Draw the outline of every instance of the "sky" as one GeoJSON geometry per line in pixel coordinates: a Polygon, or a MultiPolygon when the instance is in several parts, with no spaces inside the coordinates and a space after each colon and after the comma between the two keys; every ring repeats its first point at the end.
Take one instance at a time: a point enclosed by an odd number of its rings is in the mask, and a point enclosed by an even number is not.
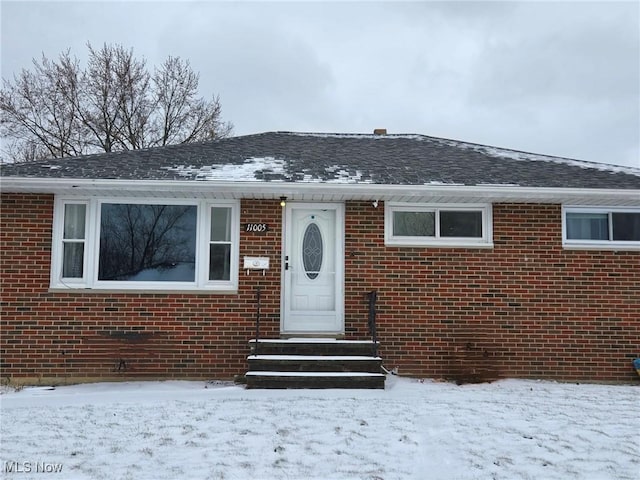
{"type": "Polygon", "coordinates": [[[386,128],[389,133],[415,133],[531,152],[613,164],[640,167],[640,1],[495,2],[305,1],[199,1],[1,1],[1,76],[8,80],[42,54],[52,59],[68,49],[81,60],[86,58],[86,44],[120,43],[155,66],[171,55],[189,60],[194,70],[200,74],[200,93],[207,98],[219,94],[224,120],[233,122],[235,135],[275,131],[343,133],[372,133],[375,128],[386,128]]]}

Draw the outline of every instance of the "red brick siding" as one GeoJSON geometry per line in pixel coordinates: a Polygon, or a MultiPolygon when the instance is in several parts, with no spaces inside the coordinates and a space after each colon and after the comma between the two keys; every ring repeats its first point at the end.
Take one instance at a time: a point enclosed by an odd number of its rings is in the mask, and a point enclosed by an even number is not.
{"type": "MultiPolygon", "coordinates": [[[[448,376],[459,352],[469,347],[488,352],[503,376],[576,380],[633,380],[632,359],[640,355],[640,252],[562,250],[561,239],[560,205],[499,204],[494,206],[494,249],[388,247],[384,246],[384,207],[373,208],[370,202],[348,202],[346,206],[345,269],[345,324],[347,338],[366,338],[367,291],[379,290],[378,321],[382,355],[387,367],[400,367],[400,373],[434,377],[448,376]]],[[[278,201],[242,201],[241,223],[268,223],[271,229],[265,234],[241,232],[240,256],[269,256],[272,268],[265,274],[240,272],[240,288],[235,294],[171,293],[122,293],[89,291],[49,292],[49,281],[53,196],[2,194],[0,231],[1,315],[0,354],[2,377],[128,377],[229,378],[246,370],[247,340],[254,336],[256,287],[262,288],[262,328],[264,336],[279,336],[281,223],[282,211],[278,201]]]]}
{"type": "Polygon", "coordinates": [[[247,342],[255,333],[255,299],[257,285],[262,288],[263,334],[275,337],[279,331],[281,216],[279,201],[263,201],[249,205],[244,201],[241,206],[241,222],[267,222],[271,229],[265,234],[241,232],[240,256],[270,256],[271,268],[265,276],[257,272],[241,272],[239,291],[233,294],[199,293],[124,293],[89,291],[49,292],[49,282],[53,197],[46,195],[24,195],[2,194],[0,239],[2,284],[0,353],[2,377],[154,377],[229,378],[244,372],[248,350],[247,342]]]}
{"type": "Polygon", "coordinates": [[[632,380],[637,378],[631,364],[633,358],[640,356],[640,252],[590,251],[566,250],[562,248],[561,207],[556,205],[499,204],[493,206],[494,249],[384,247],[384,211],[366,202],[346,204],[346,256],[347,332],[361,332],[360,318],[366,317],[366,308],[362,301],[362,292],[378,289],[378,325],[382,357],[388,367],[398,366],[401,373],[437,377],[450,375],[456,356],[467,347],[488,353],[502,376],[580,380],[632,380]]]}

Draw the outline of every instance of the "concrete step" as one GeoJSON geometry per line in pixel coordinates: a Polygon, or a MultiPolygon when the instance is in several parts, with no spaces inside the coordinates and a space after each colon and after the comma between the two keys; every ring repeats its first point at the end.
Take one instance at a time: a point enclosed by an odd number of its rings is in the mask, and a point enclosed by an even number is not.
{"type": "MultiPolygon", "coordinates": [[[[345,340],[341,340],[322,338],[291,338],[287,339],[266,339],[258,341],[258,348],[257,353],[260,355],[319,355],[342,356],[350,355],[363,356],[375,356],[376,350],[372,341],[345,340]]],[[[255,340],[249,341],[250,351],[252,355],[256,355],[256,344],[255,340]]]]}
{"type": "Polygon", "coordinates": [[[257,343],[253,340],[249,342],[251,354],[247,358],[249,369],[245,376],[248,388],[384,388],[385,375],[381,374],[382,359],[376,355],[377,345],[370,341],[355,341],[320,338],[292,338],[288,339],[269,339],[261,340],[257,343]]]}
{"type": "Polygon", "coordinates": [[[251,355],[247,358],[249,365],[249,371],[287,371],[310,372],[358,372],[381,373],[382,360],[380,357],[360,356],[298,355],[251,355]]]}
{"type": "Polygon", "coordinates": [[[246,374],[247,384],[247,388],[288,389],[298,388],[299,389],[320,389],[339,388],[343,389],[347,388],[366,389],[384,389],[385,376],[381,374],[354,372],[299,372],[263,371],[257,372],[251,371],[246,374]]]}

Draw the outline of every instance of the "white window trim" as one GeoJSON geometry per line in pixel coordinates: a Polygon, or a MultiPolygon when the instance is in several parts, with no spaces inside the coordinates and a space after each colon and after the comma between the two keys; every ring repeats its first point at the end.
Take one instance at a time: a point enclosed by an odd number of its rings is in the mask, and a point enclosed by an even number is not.
{"type": "MultiPolygon", "coordinates": [[[[640,207],[635,208],[631,207],[616,207],[596,206],[592,207],[563,205],[562,210],[562,237],[563,247],[567,249],[616,250],[640,250],[640,241],[591,240],[579,240],[567,238],[567,224],[566,219],[567,213],[593,213],[598,214],[619,212],[640,213],[640,207]]],[[[610,236],[612,236],[611,225],[609,222],[610,236]]]]}
{"type": "Polygon", "coordinates": [[[493,248],[493,233],[492,204],[434,203],[419,203],[385,202],[385,246],[420,246],[483,248],[493,248]],[[432,237],[410,236],[393,236],[393,212],[398,211],[423,212],[434,212],[443,210],[448,211],[471,211],[482,212],[482,237],[475,238],[467,237],[439,237],[439,222],[436,220],[436,236],[432,237]]]}
{"type": "Polygon", "coordinates": [[[75,199],[71,198],[67,199],[56,197],[54,204],[54,216],[52,232],[52,247],[50,277],[50,286],[53,288],[87,288],[87,282],[89,266],[87,251],[91,242],[90,236],[89,219],[94,214],[91,210],[91,202],[87,199],[75,199]],[[64,247],[63,243],[65,204],[81,204],[86,205],[85,216],[85,229],[84,244],[83,267],[83,277],[79,278],[62,278],[63,266],[63,257],[64,247]]]}
{"type": "Polygon", "coordinates": [[[131,198],[109,197],[94,198],[56,197],[54,205],[50,283],[51,289],[81,289],[119,291],[201,291],[226,293],[237,291],[239,276],[240,205],[238,200],[179,200],[171,198],[131,198]],[[97,279],[100,218],[100,206],[104,203],[127,203],[181,205],[192,205],[197,207],[196,247],[196,269],[194,282],[161,282],[101,281],[97,279]],[[231,268],[229,280],[209,280],[208,275],[209,257],[210,207],[231,207],[232,224],[231,229],[231,268]],[[64,209],[66,204],[87,204],[85,228],[85,246],[82,278],[62,278],[63,256],[64,209]]]}

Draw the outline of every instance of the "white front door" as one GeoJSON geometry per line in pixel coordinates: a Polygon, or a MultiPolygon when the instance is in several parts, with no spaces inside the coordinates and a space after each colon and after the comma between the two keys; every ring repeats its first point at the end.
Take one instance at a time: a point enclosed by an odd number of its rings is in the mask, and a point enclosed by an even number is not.
{"type": "Polygon", "coordinates": [[[344,333],[343,309],[344,233],[344,206],[340,204],[300,203],[288,203],[285,212],[284,252],[283,267],[282,332],[293,334],[298,333],[339,334],[344,333]]]}

